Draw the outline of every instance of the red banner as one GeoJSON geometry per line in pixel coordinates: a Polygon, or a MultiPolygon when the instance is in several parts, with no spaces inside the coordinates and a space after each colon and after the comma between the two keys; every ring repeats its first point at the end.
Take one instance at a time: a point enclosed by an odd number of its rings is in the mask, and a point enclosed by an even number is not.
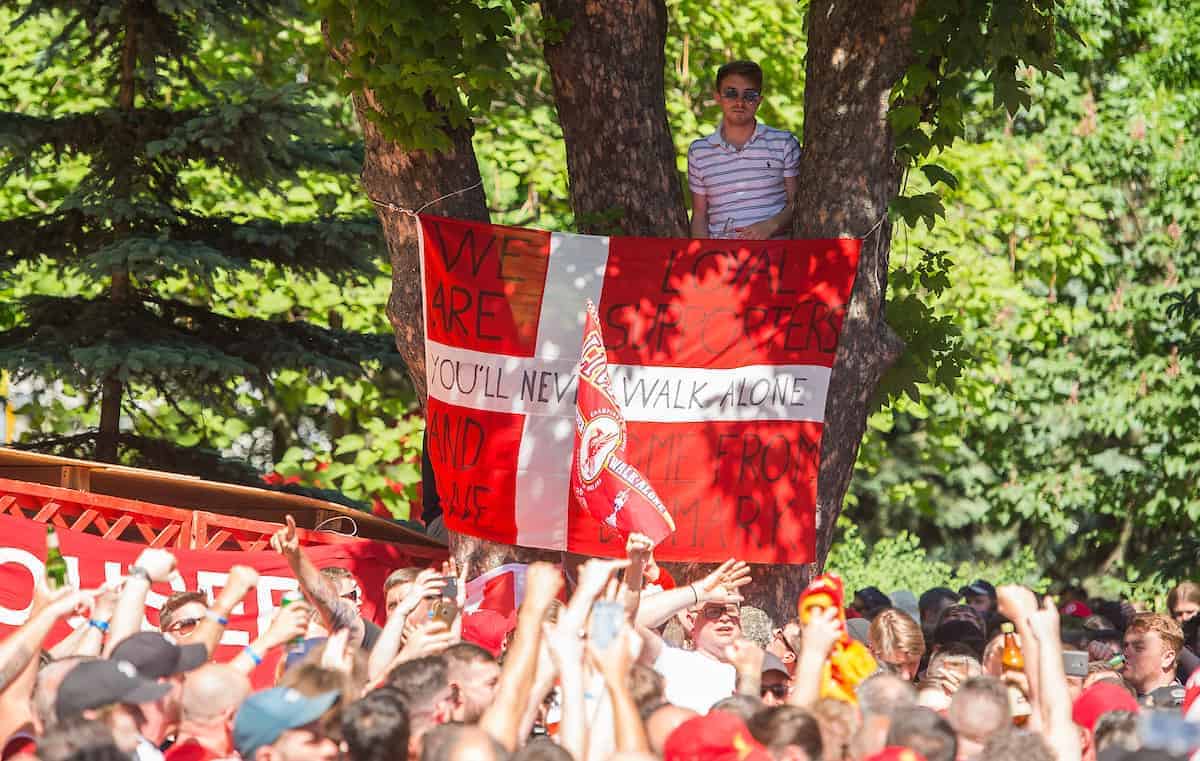
{"type": "Polygon", "coordinates": [[[627,420],[628,462],[653,485],[676,523],[676,531],[656,549],[660,560],[717,561],[733,556],[759,563],[806,563],[814,558],[816,480],[829,376],[857,267],[860,241],[851,239],[751,241],[621,238],[550,233],[422,216],[422,279],[426,328],[429,451],[449,529],[500,542],[614,557],[624,550],[619,533],[592,520],[570,493],[578,367],[587,300],[597,303],[614,395],[627,420]]]}
{"type": "MultiPolygon", "coordinates": [[[[147,627],[157,626],[157,610],[173,592],[199,589],[215,599],[223,587],[229,570],[235,564],[252,566],[260,573],[259,584],[233,613],[215,658],[220,661],[231,660],[267,626],[284,593],[298,586],[284,558],[271,551],[238,552],[173,549],[182,582],[154,584],[147,600],[147,627]]],[[[0,549],[0,638],[27,620],[31,605],[34,576],[44,576],[45,524],[0,515],[0,534],[5,538],[0,549]]],[[[383,583],[393,569],[411,565],[428,566],[428,561],[417,561],[398,546],[366,540],[350,543],[303,548],[319,569],[332,566],[344,567],[358,577],[365,599],[361,609],[364,617],[382,624],[385,617],[383,583]]],[[[144,545],[108,540],[59,528],[58,533],[72,584],[87,590],[121,577],[144,549],[144,545]]],[[[266,664],[255,673],[255,683],[261,685],[272,677],[266,664]]],[[[69,624],[61,623],[52,633],[51,644],[67,634],[69,624]]],[[[83,620],[74,620],[69,626],[85,625],[83,620]]]]}

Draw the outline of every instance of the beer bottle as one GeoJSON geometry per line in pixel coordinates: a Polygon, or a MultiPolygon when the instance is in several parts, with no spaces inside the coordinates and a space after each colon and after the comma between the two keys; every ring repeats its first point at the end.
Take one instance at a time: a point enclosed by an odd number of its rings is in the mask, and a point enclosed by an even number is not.
{"type": "Polygon", "coordinates": [[[52,590],[67,586],[68,580],[66,563],[59,546],[59,540],[53,525],[47,525],[46,534],[46,553],[45,572],[47,587],[52,590]]]}
{"type": "MultiPolygon", "coordinates": [[[[303,601],[304,597],[302,593],[297,590],[293,590],[284,593],[280,602],[280,608],[285,608],[295,602],[303,601]]],[[[295,647],[302,645],[304,641],[304,636],[300,635],[292,639],[288,646],[295,647]]]]}
{"type": "MultiPolygon", "coordinates": [[[[1005,623],[1000,627],[1004,638],[1002,654],[1002,662],[1005,672],[1024,673],[1024,658],[1017,640],[1013,624],[1005,623]]],[[[1028,721],[1032,711],[1027,697],[1020,687],[1010,682],[1007,687],[1009,696],[1010,708],[1014,726],[1024,726],[1028,721]]]]}

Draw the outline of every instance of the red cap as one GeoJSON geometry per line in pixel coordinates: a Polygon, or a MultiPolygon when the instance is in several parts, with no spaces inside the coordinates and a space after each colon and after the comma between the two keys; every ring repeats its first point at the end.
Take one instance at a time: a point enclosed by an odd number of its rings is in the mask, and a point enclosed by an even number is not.
{"type": "Polygon", "coordinates": [[[1127,711],[1136,713],[1139,709],[1136,699],[1125,689],[1112,681],[1099,681],[1083,691],[1075,701],[1072,710],[1072,718],[1076,724],[1090,731],[1094,729],[1096,723],[1102,715],[1112,711],[1127,711]]]}
{"type": "Polygon", "coordinates": [[[463,614],[462,639],[476,644],[486,649],[496,657],[500,656],[506,636],[516,626],[516,613],[506,616],[492,610],[480,609],[472,613],[463,614]]]}
{"type": "Polygon", "coordinates": [[[873,755],[868,757],[863,761],[927,761],[922,755],[913,750],[906,747],[898,746],[890,746],[873,755]]]}
{"type": "Polygon", "coordinates": [[[1086,603],[1079,601],[1072,601],[1063,606],[1060,611],[1061,615],[1083,618],[1090,617],[1093,613],[1086,603]]]}
{"type": "Polygon", "coordinates": [[[771,757],[762,746],[752,736],[743,721],[734,714],[717,710],[706,715],[692,718],[679,725],[666,740],[663,750],[664,761],[771,761],[771,757]]]}

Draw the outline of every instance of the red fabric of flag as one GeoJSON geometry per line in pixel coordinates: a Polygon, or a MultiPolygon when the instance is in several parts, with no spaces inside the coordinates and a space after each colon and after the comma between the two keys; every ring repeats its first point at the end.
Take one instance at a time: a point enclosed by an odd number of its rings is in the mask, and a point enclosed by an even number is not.
{"type": "Polygon", "coordinates": [[[588,300],[578,380],[575,446],[571,469],[571,487],[574,497],[596,520],[625,537],[632,533],[644,534],[656,545],[674,533],[675,525],[666,507],[651,485],[626,459],[627,428],[620,406],[613,394],[605,347],[595,306],[588,300]]]}

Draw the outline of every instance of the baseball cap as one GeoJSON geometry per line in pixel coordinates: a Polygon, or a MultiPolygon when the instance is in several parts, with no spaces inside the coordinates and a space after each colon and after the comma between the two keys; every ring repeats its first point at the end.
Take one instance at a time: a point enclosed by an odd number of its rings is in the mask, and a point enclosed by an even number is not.
{"type": "Polygon", "coordinates": [[[787,668],[783,661],[777,656],[769,652],[765,652],[761,673],[765,674],[770,671],[777,671],[789,676],[787,668]]]}
{"type": "Polygon", "coordinates": [[[1102,715],[1112,711],[1119,711],[1139,712],[1137,700],[1125,689],[1112,681],[1100,681],[1085,689],[1074,702],[1072,710],[1072,719],[1078,725],[1090,731],[1094,729],[1096,723],[1102,715]]]}
{"type": "Polygon", "coordinates": [[[915,595],[912,591],[905,589],[901,589],[892,592],[889,596],[892,602],[893,607],[899,609],[905,613],[916,622],[920,623],[921,619],[919,608],[918,601],[915,595]]]}
{"type": "Polygon", "coordinates": [[[992,598],[996,598],[996,591],[994,586],[985,580],[979,579],[959,589],[959,595],[963,597],[970,595],[986,595],[992,598]]]}
{"type": "Polygon", "coordinates": [[[846,630],[850,637],[864,645],[868,644],[870,623],[867,619],[861,618],[846,621],[846,630]]]}
{"type": "Polygon", "coordinates": [[[235,718],[233,730],[234,745],[243,759],[251,759],[259,748],[273,743],[286,731],[302,727],[316,720],[334,704],[340,695],[336,690],[309,697],[291,688],[278,687],[252,694],[244,701],[235,718]]]}
{"type": "Polygon", "coordinates": [[[67,673],[59,688],[55,703],[55,712],[60,720],[79,715],[84,711],[118,703],[141,704],[154,702],[168,693],[172,686],[142,676],[131,662],[123,660],[106,660],[98,659],[79,663],[67,673]]]}
{"type": "Polygon", "coordinates": [[[754,739],[741,718],[727,711],[715,711],[703,716],[694,717],[682,723],[668,737],[663,748],[663,761],[771,761],[771,757],[762,746],[754,739]]]}
{"type": "Polygon", "coordinates": [[[110,658],[119,661],[128,661],[136,667],[140,675],[149,678],[158,679],[193,670],[206,662],[209,656],[207,649],[203,644],[178,645],[159,632],[140,632],[127,637],[115,647],[110,658]]]}
{"type": "Polygon", "coordinates": [[[926,761],[923,755],[909,748],[900,746],[889,746],[876,753],[866,758],[865,761],[926,761]]]}
{"type": "Polygon", "coordinates": [[[1080,601],[1071,601],[1060,608],[1060,613],[1065,616],[1081,618],[1087,618],[1094,614],[1086,603],[1080,601]]]}
{"type": "Polygon", "coordinates": [[[854,597],[859,598],[863,603],[867,611],[873,611],[880,608],[892,607],[892,601],[880,590],[874,586],[867,586],[855,592],[854,597]]]}

